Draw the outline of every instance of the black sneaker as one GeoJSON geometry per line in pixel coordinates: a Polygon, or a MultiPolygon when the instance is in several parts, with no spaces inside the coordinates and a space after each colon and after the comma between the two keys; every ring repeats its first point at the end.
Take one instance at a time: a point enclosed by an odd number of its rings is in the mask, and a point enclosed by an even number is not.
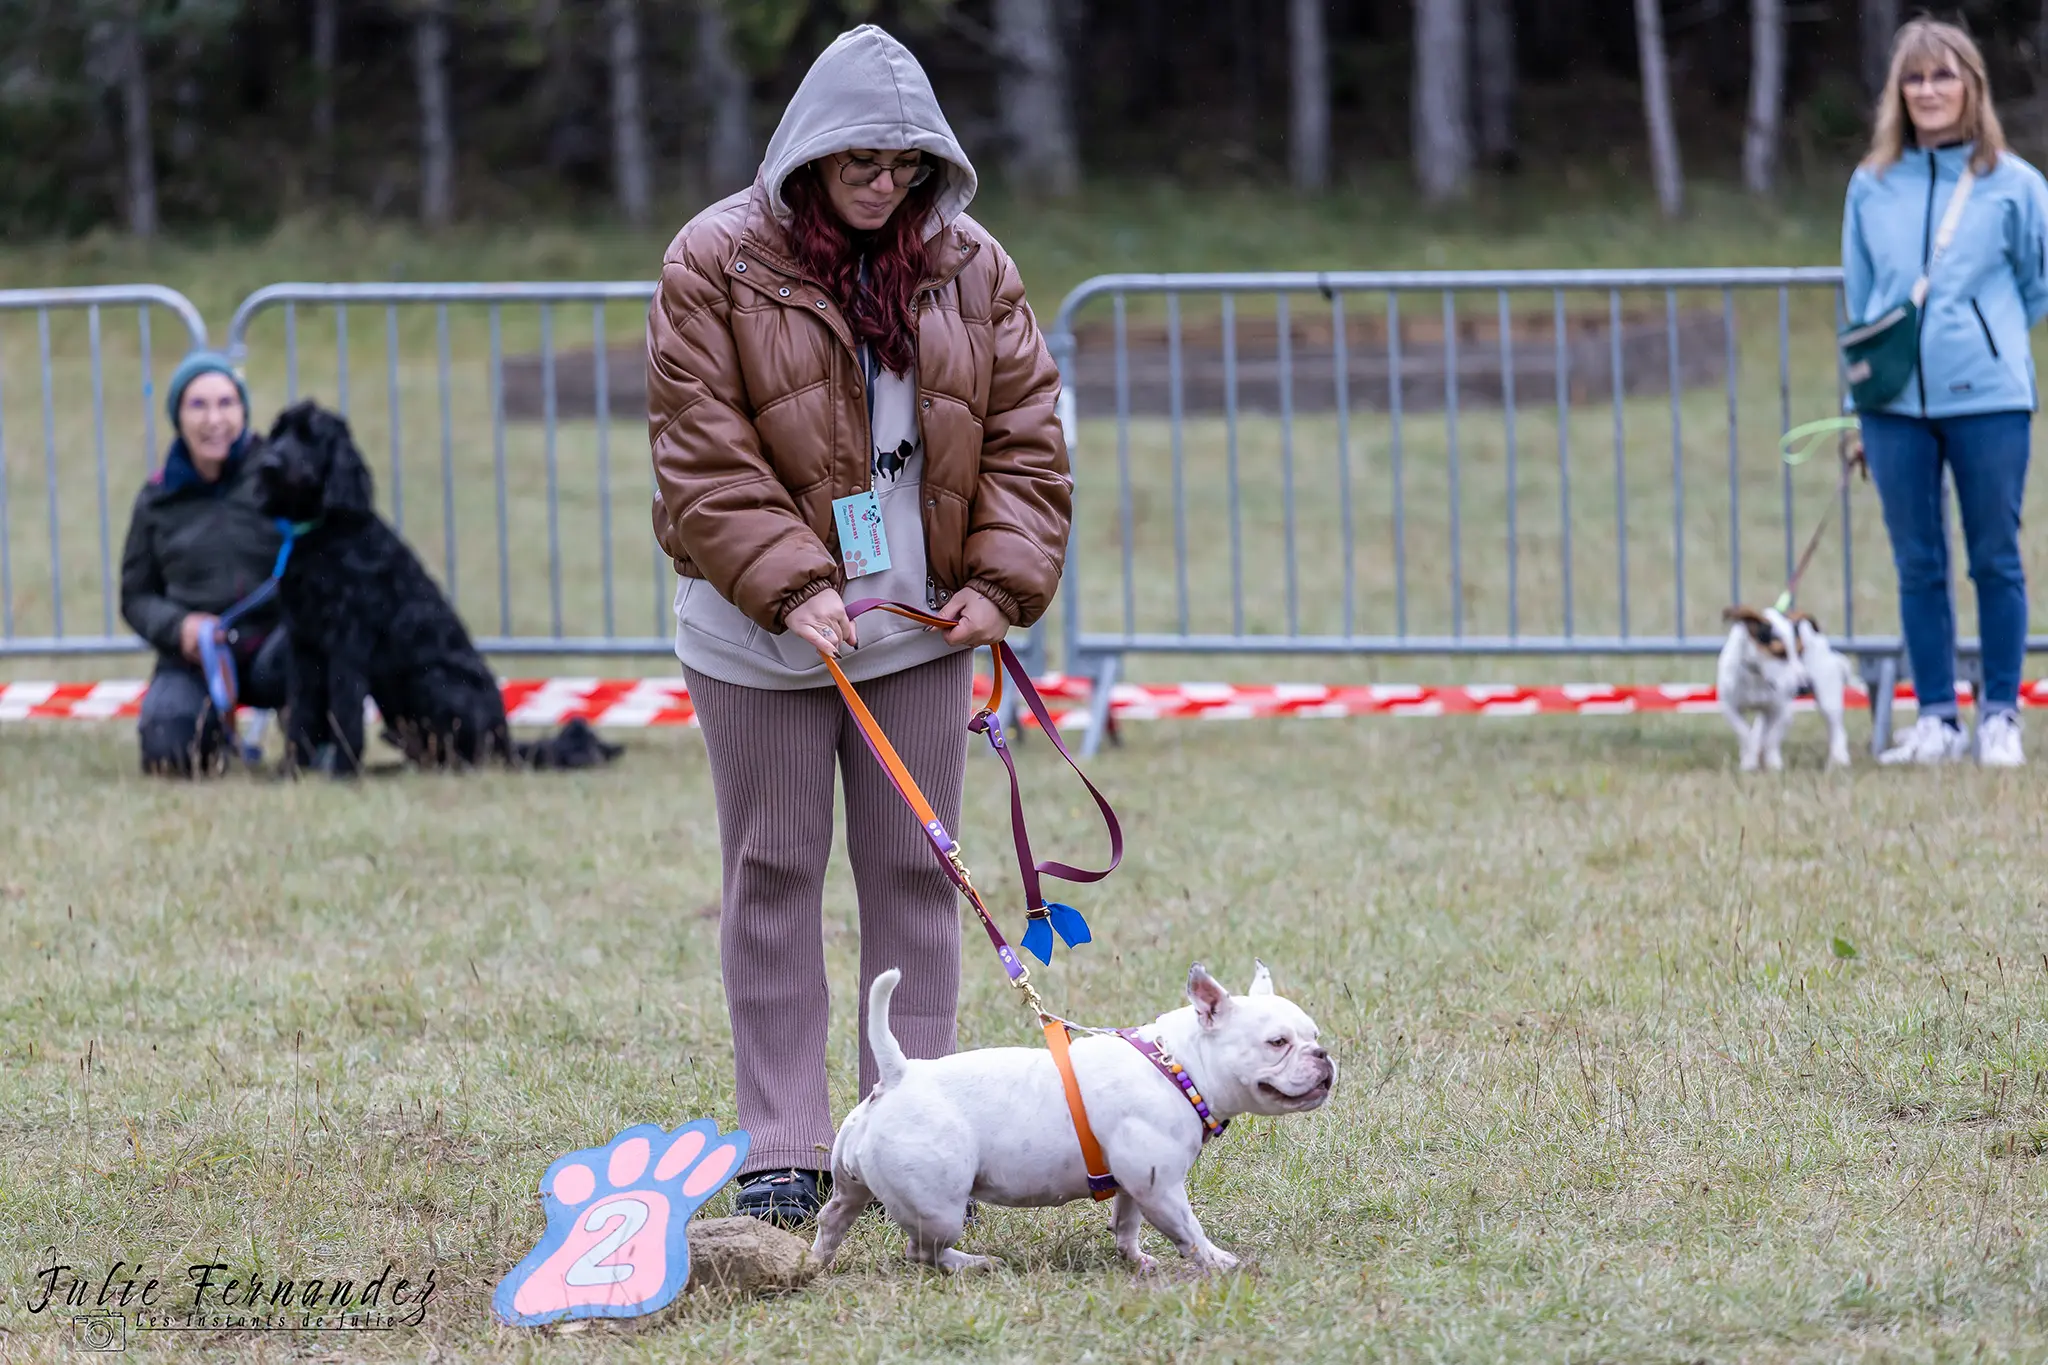
{"type": "Polygon", "coordinates": [[[734,1214],[755,1218],[781,1228],[792,1230],[815,1221],[829,1191],[829,1178],[826,1172],[795,1169],[757,1171],[742,1177],[734,1201],[734,1214]]]}

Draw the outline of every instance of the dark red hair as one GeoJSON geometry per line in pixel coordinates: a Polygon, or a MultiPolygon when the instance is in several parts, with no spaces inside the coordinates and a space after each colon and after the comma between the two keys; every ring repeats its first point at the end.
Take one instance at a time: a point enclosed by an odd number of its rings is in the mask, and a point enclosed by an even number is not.
{"type": "Polygon", "coordinates": [[[869,344],[883,367],[893,373],[906,374],[915,363],[917,336],[913,297],[929,272],[929,260],[922,233],[945,177],[944,167],[910,192],[882,228],[866,233],[851,229],[832,208],[815,163],[800,168],[785,181],[783,193],[793,213],[788,233],[798,265],[832,294],[848,318],[856,340],[869,344]],[[868,268],[865,286],[860,278],[863,257],[868,268]]]}

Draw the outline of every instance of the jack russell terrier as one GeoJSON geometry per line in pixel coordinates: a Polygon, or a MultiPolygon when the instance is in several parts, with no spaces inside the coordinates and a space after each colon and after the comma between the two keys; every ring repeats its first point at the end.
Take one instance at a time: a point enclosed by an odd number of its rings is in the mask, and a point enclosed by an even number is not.
{"type": "MultiPolygon", "coordinates": [[[[889,1029],[889,1002],[901,972],[880,974],[870,989],[869,1041],[881,1080],[843,1122],[832,1149],[833,1195],[821,1215],[812,1256],[826,1268],[858,1215],[876,1198],[909,1239],[907,1257],[949,1273],[992,1264],[954,1249],[971,1199],[1009,1207],[1047,1207],[1089,1197],[1089,1180],[1059,1071],[1048,1050],[1016,1047],[981,1049],[930,1060],[908,1060],[889,1029]]],[[[1137,1270],[1151,1271],[1157,1263],[1140,1249],[1141,1216],[1203,1270],[1228,1270],[1238,1259],[1208,1240],[1187,1198],[1186,1177],[1205,1144],[1234,1114],[1293,1114],[1319,1108],[1331,1093],[1337,1071],[1307,1013],[1273,992],[1270,974],[1261,962],[1246,996],[1232,996],[1198,963],[1187,978],[1188,1005],[1137,1029],[1074,1038],[1071,1061],[1088,1117],[1118,1188],[1111,1221],[1118,1252],[1137,1270]],[[1178,1065],[1194,1086],[1182,1084],[1169,1068],[1178,1065]]]]}
{"type": "Polygon", "coordinates": [[[1848,766],[1850,758],[1843,718],[1847,668],[1841,657],[1833,651],[1818,623],[1805,613],[1736,606],[1723,611],[1731,630],[1717,662],[1717,696],[1722,710],[1738,736],[1740,769],[1748,773],[1762,767],[1775,772],[1783,768],[1782,741],[1792,717],[1794,700],[1809,690],[1828,729],[1828,767],[1848,766]]]}

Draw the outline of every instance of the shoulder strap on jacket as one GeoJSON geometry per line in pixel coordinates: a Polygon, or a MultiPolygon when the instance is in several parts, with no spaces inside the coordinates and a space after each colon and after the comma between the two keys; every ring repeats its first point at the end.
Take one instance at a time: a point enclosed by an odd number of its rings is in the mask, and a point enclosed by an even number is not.
{"type": "Polygon", "coordinates": [[[1974,169],[1966,165],[1958,181],[1934,238],[1926,271],[1915,284],[1912,295],[1916,308],[1923,306],[1928,295],[1932,273],[1952,242],[1976,179],[1974,169]]]}

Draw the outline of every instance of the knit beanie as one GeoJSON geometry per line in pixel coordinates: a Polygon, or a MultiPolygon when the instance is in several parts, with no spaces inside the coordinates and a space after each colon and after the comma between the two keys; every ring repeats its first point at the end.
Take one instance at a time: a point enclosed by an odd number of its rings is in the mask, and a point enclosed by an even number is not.
{"type": "MultiPolygon", "coordinates": [[[[248,393],[243,380],[227,357],[215,351],[197,350],[187,355],[174,370],[167,387],[167,410],[175,433],[183,394],[192,381],[204,374],[219,373],[228,376],[236,387],[246,414],[250,411],[248,393]]],[[[253,421],[253,416],[245,416],[245,423],[253,421]]]]}

